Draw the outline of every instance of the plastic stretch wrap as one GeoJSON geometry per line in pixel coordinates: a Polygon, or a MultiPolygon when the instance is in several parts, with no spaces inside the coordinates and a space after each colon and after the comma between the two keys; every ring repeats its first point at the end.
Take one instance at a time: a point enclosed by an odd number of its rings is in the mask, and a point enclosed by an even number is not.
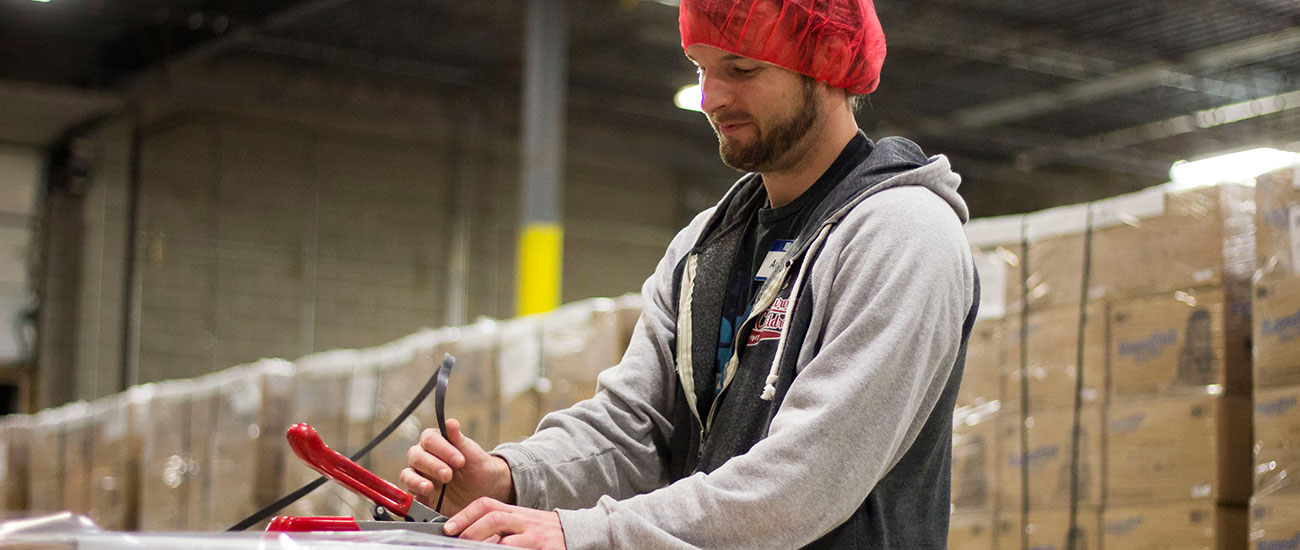
{"type": "Polygon", "coordinates": [[[992,512],[956,512],[951,515],[949,525],[948,550],[995,550],[995,519],[992,512]]]}
{"type": "MultiPolygon", "coordinates": [[[[1077,373],[1083,372],[1083,386],[1080,395],[1084,404],[1100,403],[1105,384],[1106,362],[1106,310],[1104,304],[1092,304],[1087,307],[1087,319],[1083,336],[1083,368],[1079,369],[1079,328],[1080,318],[1077,306],[1029,313],[1026,336],[1028,349],[1023,381],[1020,360],[1003,363],[1004,393],[1002,400],[1006,406],[1019,407],[1023,382],[1028,385],[1030,413],[1073,408],[1077,390],[1077,373]]],[[[1020,334],[1018,330],[1008,344],[1016,346],[1013,358],[1018,359],[1020,334]]],[[[1019,329],[1019,321],[1008,324],[1019,329]]]]}
{"type": "Polygon", "coordinates": [[[1256,266],[1258,280],[1283,279],[1300,276],[1300,166],[1275,171],[1258,177],[1256,187],[1255,235],[1256,239],[1256,266]]]}
{"type": "MultiPolygon", "coordinates": [[[[1004,407],[999,414],[997,442],[999,446],[999,502],[1017,509],[1022,500],[1022,467],[1029,470],[1028,501],[1031,507],[1038,509],[1065,508],[1070,507],[1074,411],[1069,409],[1040,412],[1023,418],[1017,410],[1004,407]],[[1022,423],[1027,431],[1028,443],[1027,452],[1022,452],[1020,427],[1022,423]]],[[[1085,505],[1098,505],[1101,500],[1101,472],[1102,448],[1100,430],[1102,420],[1100,407],[1090,406],[1080,410],[1080,432],[1077,463],[1079,488],[1078,502],[1085,505]]]]}
{"type": "Polygon", "coordinates": [[[1107,474],[1107,503],[1118,506],[1194,500],[1245,505],[1251,492],[1250,465],[1250,430],[1241,428],[1250,425],[1250,400],[1246,397],[1202,394],[1198,396],[1168,397],[1111,406],[1108,413],[1107,474]]]}
{"type": "Polygon", "coordinates": [[[542,357],[544,374],[550,382],[550,387],[543,400],[543,414],[567,408],[580,401],[591,398],[595,395],[597,377],[599,373],[617,364],[621,356],[617,320],[613,301],[608,299],[590,299],[570,304],[546,314],[542,334],[542,357]]]}
{"type": "Polygon", "coordinates": [[[1231,184],[1186,189],[1170,184],[1093,203],[1092,271],[1089,288],[1089,300],[1132,298],[1196,287],[1219,286],[1231,289],[1249,283],[1254,267],[1254,188],[1231,184]]]}
{"type": "Polygon", "coordinates": [[[1271,495],[1252,497],[1249,514],[1249,548],[1266,550],[1300,548],[1300,496],[1284,495],[1271,495]]]}
{"type": "Polygon", "coordinates": [[[90,509],[87,515],[98,525],[109,530],[135,530],[138,526],[138,517],[140,482],[140,463],[142,435],[148,421],[149,406],[155,386],[146,385],[132,388],[126,392],[109,396],[91,404],[92,432],[90,463],[90,509]]]}
{"type": "Polygon", "coordinates": [[[1211,287],[1172,292],[1112,303],[1110,317],[1110,360],[1113,401],[1120,402],[1157,395],[1187,393],[1223,392],[1236,395],[1250,395],[1249,302],[1234,299],[1235,295],[1220,288],[1211,287]]]}
{"type": "Polygon", "coordinates": [[[1287,386],[1300,386],[1300,277],[1262,280],[1256,283],[1253,294],[1252,309],[1252,323],[1253,383],[1256,388],[1265,388],[1287,386]]]}
{"type": "Polygon", "coordinates": [[[953,434],[951,493],[952,505],[956,511],[979,511],[991,513],[996,507],[998,480],[997,455],[998,445],[997,414],[996,403],[991,403],[980,409],[972,408],[961,411],[955,418],[953,434]]]}
{"type": "Polygon", "coordinates": [[[1226,550],[1245,548],[1247,534],[1246,509],[1242,507],[1217,506],[1211,502],[1182,502],[1158,506],[1110,507],[1104,513],[1104,548],[1117,549],[1176,548],[1226,550]]]}
{"type": "Polygon", "coordinates": [[[193,416],[194,382],[190,380],[177,380],[153,384],[153,394],[148,404],[149,412],[142,436],[142,450],[140,462],[140,493],[139,528],[144,531],[176,531],[189,529],[191,495],[199,484],[199,461],[191,453],[191,420],[193,416]]]}
{"type": "Polygon", "coordinates": [[[1255,497],[1279,494],[1300,497],[1300,481],[1295,478],[1300,475],[1300,386],[1257,390],[1255,395],[1254,408],[1254,493],[1255,497]]]}
{"type": "Polygon", "coordinates": [[[500,323],[485,320],[461,329],[453,347],[458,363],[449,383],[447,413],[461,422],[463,432],[486,449],[491,449],[501,440],[503,403],[501,372],[498,367],[498,358],[501,342],[500,323]]]}
{"type": "Polygon", "coordinates": [[[7,515],[12,512],[26,511],[28,507],[27,481],[29,477],[28,470],[29,464],[28,455],[32,431],[32,417],[25,415],[10,415],[0,419],[0,515],[7,515]]]}
{"type": "Polygon", "coordinates": [[[1042,311],[1073,308],[1077,311],[1083,285],[1085,245],[1085,235],[1090,204],[1079,204],[1050,209],[1025,216],[1025,229],[1028,246],[1023,258],[1026,263],[1025,294],[1030,311],[1042,311]]]}
{"type": "Polygon", "coordinates": [[[1002,372],[1005,358],[1005,325],[1002,319],[981,319],[976,322],[970,334],[962,377],[957,399],[957,408],[978,407],[1001,399],[1002,389],[1002,372]]]}
{"type": "MultiPolygon", "coordinates": [[[[1031,509],[1025,529],[1028,541],[1021,534],[1021,512],[1018,508],[1004,509],[998,515],[996,548],[1012,550],[1027,548],[1038,550],[1065,550],[1069,548],[1066,544],[1070,527],[1069,510],[1060,508],[1050,509],[1031,509]]],[[[1075,549],[1080,550],[1089,550],[1099,548],[1101,516],[1096,506],[1080,506],[1077,512],[1075,528],[1078,534],[1075,549]]]]}

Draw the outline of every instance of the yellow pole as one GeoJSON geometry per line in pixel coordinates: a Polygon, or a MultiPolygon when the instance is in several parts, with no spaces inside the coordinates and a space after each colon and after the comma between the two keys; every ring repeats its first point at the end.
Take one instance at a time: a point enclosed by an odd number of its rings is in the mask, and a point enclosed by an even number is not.
{"type": "Polygon", "coordinates": [[[549,311],[559,306],[561,298],[561,287],[563,228],[559,223],[536,222],[528,224],[521,230],[518,242],[518,258],[517,311],[521,316],[549,311]]]}

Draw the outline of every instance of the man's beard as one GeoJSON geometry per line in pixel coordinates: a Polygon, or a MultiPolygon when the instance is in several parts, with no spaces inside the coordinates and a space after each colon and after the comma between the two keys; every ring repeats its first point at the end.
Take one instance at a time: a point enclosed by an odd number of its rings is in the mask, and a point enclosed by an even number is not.
{"type": "Polygon", "coordinates": [[[788,119],[777,121],[754,141],[747,144],[726,138],[713,126],[719,141],[719,153],[725,165],[744,172],[759,172],[785,168],[785,166],[777,166],[776,162],[785,160],[787,164],[790,160],[782,158],[807,135],[817,118],[818,114],[814,99],[815,85],[804,85],[802,103],[796,113],[788,119]]]}

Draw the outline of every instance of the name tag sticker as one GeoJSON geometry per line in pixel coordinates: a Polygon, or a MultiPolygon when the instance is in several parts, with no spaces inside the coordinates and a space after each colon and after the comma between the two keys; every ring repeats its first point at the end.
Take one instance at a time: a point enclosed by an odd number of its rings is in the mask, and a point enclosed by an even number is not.
{"type": "Polygon", "coordinates": [[[781,264],[787,252],[792,248],[794,240],[775,240],[771,248],[765,257],[754,278],[755,281],[766,281],[777,269],[781,264]]]}

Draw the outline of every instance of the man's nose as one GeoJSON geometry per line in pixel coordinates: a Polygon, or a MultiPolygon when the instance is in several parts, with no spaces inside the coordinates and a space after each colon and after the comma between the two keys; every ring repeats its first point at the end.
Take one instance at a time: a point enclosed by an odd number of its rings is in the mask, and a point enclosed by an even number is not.
{"type": "Polygon", "coordinates": [[[702,97],[702,102],[701,107],[704,113],[710,114],[726,108],[731,103],[731,92],[727,84],[719,79],[703,75],[699,78],[702,97]]]}

